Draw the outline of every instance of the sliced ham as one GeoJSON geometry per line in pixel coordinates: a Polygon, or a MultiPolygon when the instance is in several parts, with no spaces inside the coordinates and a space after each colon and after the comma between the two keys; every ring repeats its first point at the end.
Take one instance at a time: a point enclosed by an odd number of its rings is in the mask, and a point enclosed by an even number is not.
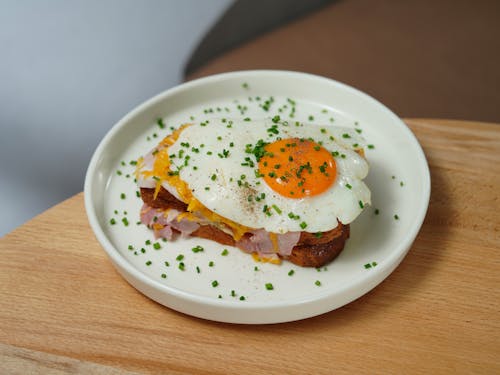
{"type": "Polygon", "coordinates": [[[140,211],[140,216],[141,222],[145,225],[149,226],[150,225],[154,222],[154,217],[157,216],[157,211],[146,204],[143,204],[143,205],[140,211]]]}
{"type": "Polygon", "coordinates": [[[178,217],[181,212],[174,209],[170,209],[167,211],[150,207],[145,203],[141,209],[141,222],[154,230],[155,238],[165,238],[169,240],[172,238],[173,233],[173,229],[181,233],[181,236],[185,237],[188,236],[199,228],[199,224],[196,223],[185,218],[178,220],[178,217]]]}
{"type": "MultiPolygon", "coordinates": [[[[157,148],[155,148],[145,155],[143,159],[141,170],[151,171],[154,167],[155,155],[154,157],[153,151],[157,148]]],[[[154,189],[156,185],[156,181],[154,179],[150,178],[144,178],[141,173],[139,173],[137,183],[139,187],[144,188],[152,188],[154,189]]]]}
{"type": "Polygon", "coordinates": [[[182,238],[183,237],[187,237],[188,236],[195,231],[201,226],[195,222],[185,219],[181,219],[180,221],[174,220],[169,223],[170,226],[174,229],[181,233],[182,238]]]}
{"type": "Polygon", "coordinates": [[[262,229],[251,231],[249,236],[246,236],[236,242],[236,246],[249,253],[256,252],[260,255],[266,256],[277,253],[283,256],[287,256],[291,254],[292,250],[298,242],[300,238],[300,232],[290,232],[283,234],[272,234],[262,229]],[[276,236],[276,246],[271,237],[272,236],[276,236]]]}
{"type": "Polygon", "coordinates": [[[285,234],[278,234],[278,240],[279,250],[280,248],[279,254],[283,256],[289,256],[291,253],[293,249],[297,244],[298,243],[301,236],[301,232],[289,232],[285,234]]]}
{"type": "MultiPolygon", "coordinates": [[[[239,240],[235,242],[235,246],[249,253],[256,253],[260,256],[270,258],[277,254],[286,257],[290,255],[293,249],[299,241],[301,234],[300,232],[290,232],[283,234],[276,234],[270,233],[262,229],[258,229],[250,232],[239,240]]],[[[186,237],[200,228],[200,224],[185,218],[177,219],[181,212],[175,209],[169,209],[166,211],[162,209],[153,208],[146,204],[144,204],[141,210],[141,222],[154,230],[155,238],[161,238],[171,239],[173,234],[172,230],[180,232],[182,237],[186,237]]]]}
{"type": "Polygon", "coordinates": [[[155,238],[165,238],[163,239],[171,240],[173,235],[173,231],[171,227],[167,225],[165,227],[164,225],[161,229],[155,230],[154,231],[155,238]]]}
{"type": "MultiPolygon", "coordinates": [[[[293,232],[285,234],[272,234],[262,230],[254,230],[245,234],[241,240],[235,241],[233,237],[231,228],[221,223],[215,224],[198,213],[191,213],[197,215],[197,219],[184,226],[178,228],[195,237],[208,239],[227,246],[236,246],[246,252],[251,253],[258,260],[279,263],[281,258],[303,267],[320,267],[332,261],[343,249],[350,233],[349,226],[338,222],[336,227],[330,231],[324,232],[319,236],[313,233],[301,232],[293,232]],[[194,227],[194,221],[200,226],[195,231],[191,232],[194,227]]],[[[171,224],[177,221],[179,213],[187,213],[187,204],[179,200],[162,186],[160,190],[156,196],[154,188],[140,188],[141,196],[145,204],[141,211],[141,221],[152,229],[156,230],[155,235],[169,239],[176,231],[171,224]]]]}

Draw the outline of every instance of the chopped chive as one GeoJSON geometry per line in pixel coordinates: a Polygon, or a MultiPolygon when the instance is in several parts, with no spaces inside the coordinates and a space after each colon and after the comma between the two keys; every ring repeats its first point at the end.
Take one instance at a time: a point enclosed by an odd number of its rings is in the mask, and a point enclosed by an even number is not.
{"type": "Polygon", "coordinates": [[[160,243],[156,242],[153,244],[153,248],[156,250],[159,250],[161,247],[160,243]]]}
{"type": "Polygon", "coordinates": [[[292,276],[295,272],[293,269],[288,272],[288,276],[292,276]]]}
{"type": "Polygon", "coordinates": [[[317,286],[321,286],[321,281],[317,280],[315,282],[316,287],[317,286]]]}
{"type": "Polygon", "coordinates": [[[271,283],[266,283],[265,286],[266,289],[269,290],[273,290],[274,288],[273,284],[271,283]]]}
{"type": "Polygon", "coordinates": [[[213,280],[215,281],[212,281],[211,285],[213,286],[211,287],[215,287],[214,288],[218,286],[219,284],[217,280],[213,280]]]}
{"type": "Polygon", "coordinates": [[[162,129],[166,128],[165,127],[165,125],[162,118],[158,118],[157,121],[157,125],[162,129]]]}
{"type": "Polygon", "coordinates": [[[223,251],[221,253],[222,256],[227,256],[229,253],[228,249],[223,249],[223,251]]]}
{"type": "Polygon", "coordinates": [[[195,253],[201,252],[205,249],[202,246],[198,245],[194,247],[193,246],[192,251],[195,253]]]}

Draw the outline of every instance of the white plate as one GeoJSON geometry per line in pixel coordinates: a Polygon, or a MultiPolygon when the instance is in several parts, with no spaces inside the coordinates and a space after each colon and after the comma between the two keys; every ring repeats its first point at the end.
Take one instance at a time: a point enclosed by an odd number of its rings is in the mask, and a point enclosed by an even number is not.
{"type": "Polygon", "coordinates": [[[190,315],[217,321],[248,324],[286,322],[318,315],[335,309],[361,296],[373,288],[391,273],[407,253],[421,226],[427,209],[430,192],[430,175],[423,151],[412,133],[400,119],[383,105],[362,92],[332,80],[308,74],[282,71],[243,71],[212,76],[187,83],[166,91],[142,104],[127,115],[112,128],[99,145],[88,168],[85,184],[85,204],[90,224],[98,240],[117,269],[127,281],[144,294],[163,305],[190,315]],[[331,264],[319,270],[302,268],[284,261],[280,266],[255,262],[250,256],[235,248],[229,248],[206,240],[188,239],[169,242],[155,241],[152,234],[144,225],[137,225],[141,200],[136,197],[137,188],[133,180],[134,167],[129,162],[144,154],[169,132],[169,128],[191,120],[200,121],[213,117],[269,117],[278,114],[285,120],[290,114],[289,98],[297,102],[294,120],[359,128],[369,144],[375,146],[365,151],[371,166],[366,182],[372,192],[372,203],[351,226],[351,236],[344,251],[331,264]],[[268,113],[260,106],[272,96],[274,100],[268,113]],[[190,249],[200,244],[205,251],[195,253],[190,249]],[[179,269],[178,255],[183,255],[184,270],[179,269]],[[166,126],[163,130],[155,121],[162,117],[166,126]],[[221,255],[223,248],[228,248],[229,255],[221,255]],[[265,287],[269,282],[274,286],[271,291],[265,287]],[[157,250],[153,247],[156,242],[162,247],[157,250]]]}

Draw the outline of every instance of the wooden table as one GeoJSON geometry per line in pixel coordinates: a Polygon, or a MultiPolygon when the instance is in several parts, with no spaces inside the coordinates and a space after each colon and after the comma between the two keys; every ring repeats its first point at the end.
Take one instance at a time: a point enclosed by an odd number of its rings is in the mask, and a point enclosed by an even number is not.
{"type": "Polygon", "coordinates": [[[432,187],[430,207],[422,229],[408,255],[394,273],[371,292],[352,303],[327,314],[297,322],[273,325],[251,326],[215,323],[177,313],[150,300],[128,285],[116,272],[88,226],[83,203],[83,195],[79,194],[36,217],[0,240],[0,373],[125,373],[193,373],[202,374],[225,373],[250,374],[266,373],[311,374],[350,373],[500,373],[500,124],[418,119],[405,120],[422,144],[431,169],[432,187]]]}

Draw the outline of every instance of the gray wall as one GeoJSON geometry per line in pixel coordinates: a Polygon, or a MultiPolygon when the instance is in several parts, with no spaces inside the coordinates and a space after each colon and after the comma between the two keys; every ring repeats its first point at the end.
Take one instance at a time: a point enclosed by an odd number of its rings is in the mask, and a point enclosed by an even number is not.
{"type": "Polygon", "coordinates": [[[0,236],[6,233],[42,211],[82,190],[85,171],[95,147],[112,125],[137,104],[154,95],[181,82],[183,69],[189,56],[203,36],[223,12],[232,4],[232,0],[73,0],[0,0],[0,208],[0,236]]]}

